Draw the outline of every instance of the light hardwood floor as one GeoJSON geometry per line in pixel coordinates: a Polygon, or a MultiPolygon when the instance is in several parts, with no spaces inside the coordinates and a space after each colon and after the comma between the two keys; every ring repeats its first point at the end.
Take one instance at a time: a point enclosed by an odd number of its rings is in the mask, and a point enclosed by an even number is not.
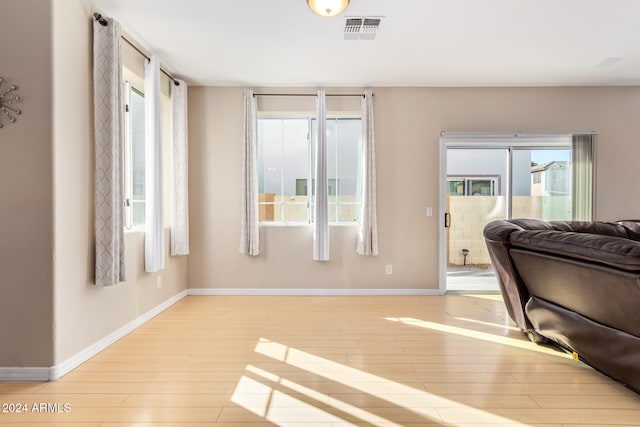
{"type": "Polygon", "coordinates": [[[219,426],[436,426],[619,426],[640,425],[640,396],[560,352],[532,344],[510,325],[501,298],[493,295],[450,295],[443,297],[187,297],[56,382],[44,383],[0,383],[0,402],[29,404],[28,413],[0,413],[0,426],[10,426],[219,426]],[[31,405],[40,403],[67,405],[68,413],[35,413],[31,405]]]}

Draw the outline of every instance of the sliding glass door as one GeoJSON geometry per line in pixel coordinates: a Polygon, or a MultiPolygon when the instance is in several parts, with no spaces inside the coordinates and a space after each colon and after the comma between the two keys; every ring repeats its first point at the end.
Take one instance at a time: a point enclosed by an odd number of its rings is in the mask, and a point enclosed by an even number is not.
{"type": "MultiPolygon", "coordinates": [[[[454,135],[441,138],[441,204],[444,208],[441,253],[442,279],[445,291],[479,291],[496,292],[498,288],[482,233],[485,225],[492,220],[514,218],[533,218],[543,220],[570,220],[576,217],[575,209],[576,201],[576,191],[581,194],[587,192],[588,186],[575,186],[575,168],[572,161],[575,144],[571,136],[535,137],[512,136],[476,137],[454,135]]],[[[581,166],[591,169],[591,164],[581,166]]]]}

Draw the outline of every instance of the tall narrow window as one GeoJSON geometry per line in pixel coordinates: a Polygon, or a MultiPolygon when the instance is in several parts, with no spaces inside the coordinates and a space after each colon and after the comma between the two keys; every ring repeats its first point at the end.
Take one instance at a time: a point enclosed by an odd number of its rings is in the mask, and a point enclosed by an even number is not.
{"type": "Polygon", "coordinates": [[[143,226],[145,222],[145,121],[144,94],[126,81],[125,86],[125,141],[124,164],[125,227],[129,228],[143,226]]]}
{"type": "Polygon", "coordinates": [[[259,199],[259,221],[266,222],[309,223],[309,218],[308,208],[309,204],[310,175],[309,128],[308,118],[293,118],[272,117],[258,119],[258,165],[259,199]]]}
{"type": "Polygon", "coordinates": [[[359,180],[362,168],[362,127],[360,118],[327,118],[327,154],[329,185],[329,221],[335,223],[356,222],[359,216],[361,200],[359,180]]]}

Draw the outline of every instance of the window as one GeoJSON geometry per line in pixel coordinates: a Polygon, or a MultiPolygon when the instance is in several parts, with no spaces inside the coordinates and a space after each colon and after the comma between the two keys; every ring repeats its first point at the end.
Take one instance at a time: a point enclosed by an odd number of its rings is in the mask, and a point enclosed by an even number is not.
{"type": "Polygon", "coordinates": [[[447,177],[448,193],[453,196],[495,196],[499,187],[499,177],[447,177]]]}
{"type": "MultiPolygon", "coordinates": [[[[313,209],[315,181],[314,177],[315,159],[315,143],[316,121],[314,117],[264,117],[258,119],[258,158],[260,222],[298,223],[310,223],[313,209]]],[[[327,150],[329,209],[330,223],[352,223],[358,220],[361,200],[360,193],[361,150],[362,140],[360,118],[350,117],[333,117],[327,119],[327,150]]]]}
{"type": "Polygon", "coordinates": [[[125,208],[125,228],[144,226],[145,222],[145,119],[144,94],[126,81],[125,86],[125,139],[124,162],[124,186],[125,208]]]}
{"type": "Polygon", "coordinates": [[[542,173],[541,171],[535,171],[537,172],[532,172],[532,183],[535,184],[539,184],[543,181],[541,181],[542,173]]]}
{"type": "MultiPolygon", "coordinates": [[[[296,195],[308,195],[308,178],[302,179],[296,179],[296,195]]],[[[328,196],[336,196],[337,183],[337,179],[328,179],[328,196]]],[[[315,178],[311,179],[312,184],[311,189],[312,195],[315,195],[315,178]]]]}

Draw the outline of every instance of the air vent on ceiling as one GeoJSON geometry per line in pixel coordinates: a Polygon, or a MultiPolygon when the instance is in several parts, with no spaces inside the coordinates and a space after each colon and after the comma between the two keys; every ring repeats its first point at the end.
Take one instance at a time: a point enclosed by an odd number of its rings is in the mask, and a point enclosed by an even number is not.
{"type": "Polygon", "coordinates": [[[344,30],[344,40],[371,40],[375,39],[376,35],[380,28],[383,17],[347,17],[344,30]]]}

